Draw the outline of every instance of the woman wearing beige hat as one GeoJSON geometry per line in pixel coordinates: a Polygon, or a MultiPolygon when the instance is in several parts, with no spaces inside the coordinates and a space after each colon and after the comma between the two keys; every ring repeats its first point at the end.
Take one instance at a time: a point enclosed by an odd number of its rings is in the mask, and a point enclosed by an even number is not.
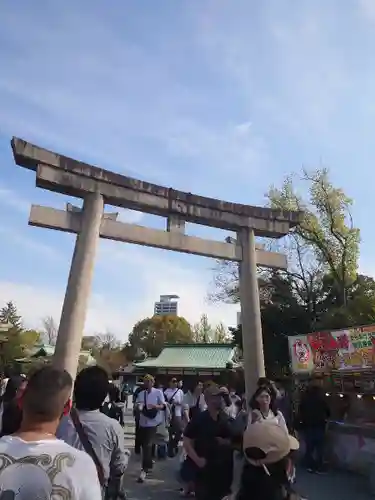
{"type": "Polygon", "coordinates": [[[236,496],[236,500],[247,500],[249,497],[252,500],[271,500],[302,499],[296,492],[292,491],[288,476],[288,470],[290,466],[290,461],[289,456],[292,451],[298,450],[299,444],[295,438],[289,435],[285,429],[274,422],[258,422],[253,425],[248,426],[244,434],[243,440],[244,464],[239,491],[236,496]]]}

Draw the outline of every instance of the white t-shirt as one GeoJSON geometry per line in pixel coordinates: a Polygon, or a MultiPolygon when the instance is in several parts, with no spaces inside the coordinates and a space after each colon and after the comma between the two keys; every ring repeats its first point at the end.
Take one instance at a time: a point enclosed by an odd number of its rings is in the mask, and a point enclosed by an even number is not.
{"type": "Polygon", "coordinates": [[[49,500],[53,498],[63,498],[74,500],[101,500],[102,496],[96,468],[90,456],[84,452],[73,448],[59,439],[50,439],[28,442],[24,441],[17,437],[11,436],[5,436],[0,439],[0,498],[5,498],[21,500],[49,500]]]}
{"type": "MultiPolygon", "coordinates": [[[[289,433],[284,416],[283,415],[279,410],[276,415],[270,410],[267,415],[262,414],[262,420],[260,421],[265,421],[274,423],[280,426],[286,430],[289,433]]],[[[250,411],[248,422],[248,424],[252,424],[252,415],[250,411]]]]}
{"type": "Polygon", "coordinates": [[[200,410],[201,411],[205,411],[207,407],[205,400],[204,395],[202,392],[199,396],[199,403],[196,395],[190,391],[189,391],[184,395],[184,399],[183,404],[185,410],[187,410],[193,408],[197,406],[200,410]]]}
{"type": "Polygon", "coordinates": [[[173,388],[169,388],[165,390],[164,395],[168,402],[173,398],[171,405],[172,404],[174,403],[175,407],[175,411],[174,413],[176,417],[181,417],[182,415],[182,407],[184,398],[184,394],[182,390],[173,388]]]}
{"type": "MultiPolygon", "coordinates": [[[[139,393],[137,398],[136,403],[142,405],[165,405],[165,400],[163,392],[160,389],[152,388],[150,392],[144,390],[139,393]]],[[[147,417],[141,412],[140,415],[140,421],[139,423],[140,427],[155,427],[163,422],[163,412],[159,409],[155,418],[151,419],[147,417]]]]}

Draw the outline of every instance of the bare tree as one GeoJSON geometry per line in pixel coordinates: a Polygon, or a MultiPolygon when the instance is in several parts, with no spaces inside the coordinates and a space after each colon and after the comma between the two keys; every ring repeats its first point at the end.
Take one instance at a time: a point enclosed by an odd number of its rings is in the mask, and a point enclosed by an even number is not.
{"type": "Polygon", "coordinates": [[[51,316],[47,316],[42,319],[43,329],[42,336],[43,340],[47,342],[50,345],[55,345],[57,337],[58,329],[57,325],[53,317],[51,316]]]}
{"type": "Polygon", "coordinates": [[[97,345],[100,349],[115,349],[120,347],[120,343],[116,336],[113,334],[109,332],[105,333],[96,335],[96,339],[97,345]]]}

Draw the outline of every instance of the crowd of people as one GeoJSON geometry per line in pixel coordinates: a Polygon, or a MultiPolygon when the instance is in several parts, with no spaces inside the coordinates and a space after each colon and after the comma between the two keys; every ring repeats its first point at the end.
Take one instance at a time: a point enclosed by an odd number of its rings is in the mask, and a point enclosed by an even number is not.
{"type": "Polygon", "coordinates": [[[199,500],[219,500],[228,497],[238,500],[249,498],[263,500],[297,499],[302,497],[296,493],[293,486],[295,479],[295,453],[299,446],[297,440],[289,433],[303,432],[306,439],[306,466],[310,472],[322,473],[325,430],[329,415],[328,408],[318,388],[313,386],[307,390],[302,399],[299,410],[294,416],[286,393],[272,382],[264,378],[259,380],[257,389],[249,402],[232,390],[213,383],[204,385],[200,382],[191,390],[184,393],[180,382],[173,377],[168,388],[155,387],[155,379],[148,374],[141,385],[134,393],[133,400],[136,425],[135,453],[142,455],[142,468],[138,482],[144,482],[152,470],[155,458],[173,457],[179,452],[179,442],[183,436],[183,446],[180,451],[181,463],[179,474],[183,486],[181,492],[183,496],[194,496],[199,500]],[[166,449],[165,453],[157,453],[160,447],[166,449]],[[265,451],[266,447],[275,452],[265,451]]]}
{"type": "MultiPolygon", "coordinates": [[[[297,414],[293,417],[286,395],[269,380],[260,378],[255,393],[249,402],[234,390],[211,383],[198,382],[185,393],[181,382],[172,377],[168,388],[155,387],[155,379],[147,374],[133,395],[133,408],[136,426],[134,451],[141,459],[140,483],[146,481],[158,459],[179,457],[179,478],[182,484],[181,492],[182,496],[194,496],[199,500],[221,500],[226,497],[235,500],[295,500],[303,498],[294,491],[295,467],[295,453],[299,446],[297,440],[290,434],[296,429],[304,435],[306,446],[305,465],[310,472],[322,473],[325,430],[329,415],[328,408],[317,387],[311,386],[303,396],[297,414]]],[[[124,443],[124,406],[118,403],[132,392],[128,388],[120,390],[109,382],[107,373],[97,366],[89,367],[81,371],[74,382],[67,372],[48,365],[37,370],[27,378],[23,376],[10,377],[2,390],[0,410],[0,500],[14,500],[63,498],[81,500],[118,500],[125,497],[122,482],[131,454],[124,443]]]]}
{"type": "Polygon", "coordinates": [[[68,372],[46,365],[27,377],[9,377],[1,399],[0,480],[0,500],[49,500],[53,498],[62,498],[78,500],[116,500],[123,495],[121,486],[122,478],[127,467],[130,453],[125,447],[123,427],[117,420],[105,414],[103,404],[110,391],[108,375],[104,370],[96,366],[86,368],[78,374],[74,384],[68,372]]]}

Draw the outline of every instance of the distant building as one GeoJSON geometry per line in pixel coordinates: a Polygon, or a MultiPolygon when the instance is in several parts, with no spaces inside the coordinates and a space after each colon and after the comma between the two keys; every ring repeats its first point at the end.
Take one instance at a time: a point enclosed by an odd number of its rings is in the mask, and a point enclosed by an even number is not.
{"type": "Polygon", "coordinates": [[[155,302],[154,309],[154,315],[158,316],[169,315],[178,315],[178,302],[179,296],[175,295],[161,295],[159,301],[155,302]]]}

